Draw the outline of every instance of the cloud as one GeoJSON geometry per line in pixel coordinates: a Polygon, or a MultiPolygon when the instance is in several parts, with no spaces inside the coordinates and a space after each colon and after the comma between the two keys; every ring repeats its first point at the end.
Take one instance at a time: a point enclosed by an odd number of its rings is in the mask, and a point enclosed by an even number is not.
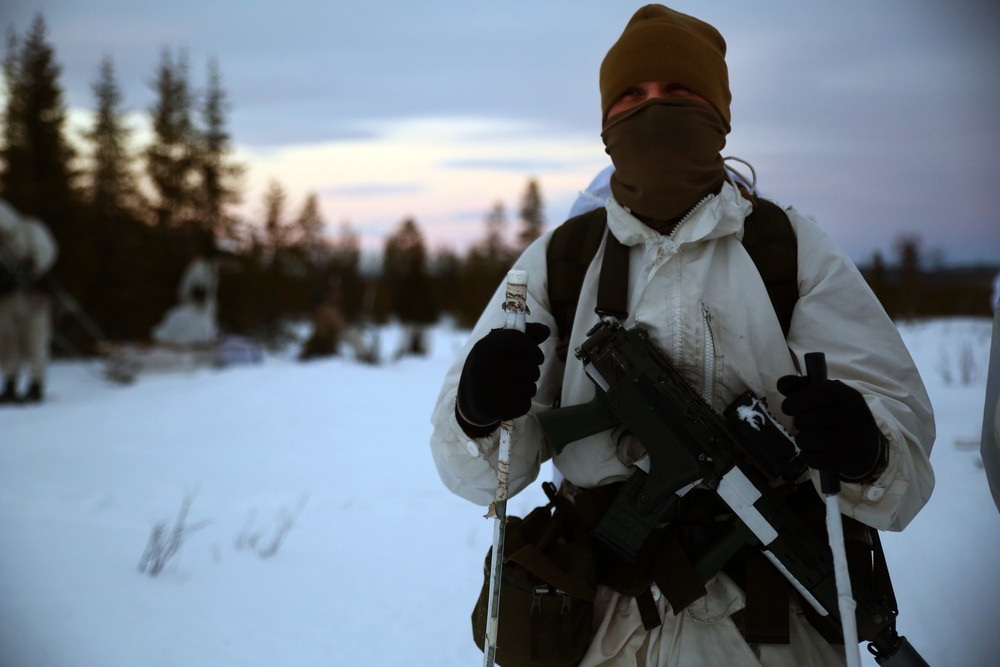
{"type": "Polygon", "coordinates": [[[361,183],[344,186],[331,186],[318,189],[321,196],[341,197],[377,197],[403,195],[416,193],[426,190],[427,185],[416,183],[390,183],[375,182],[371,183],[361,183]]]}
{"type": "Polygon", "coordinates": [[[576,165],[566,160],[537,159],[533,160],[523,159],[481,159],[471,158],[441,162],[440,167],[448,169],[471,170],[486,170],[513,171],[521,174],[530,173],[562,171],[576,167],[576,165]]]}

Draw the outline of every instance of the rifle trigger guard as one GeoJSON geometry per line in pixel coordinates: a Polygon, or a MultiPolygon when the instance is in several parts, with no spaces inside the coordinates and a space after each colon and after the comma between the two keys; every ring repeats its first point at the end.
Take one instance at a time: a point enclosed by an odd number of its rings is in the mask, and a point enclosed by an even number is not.
{"type": "Polygon", "coordinates": [[[617,458],[625,467],[630,468],[637,465],[648,472],[649,464],[649,454],[625,426],[617,426],[610,434],[611,445],[615,448],[617,458]]]}

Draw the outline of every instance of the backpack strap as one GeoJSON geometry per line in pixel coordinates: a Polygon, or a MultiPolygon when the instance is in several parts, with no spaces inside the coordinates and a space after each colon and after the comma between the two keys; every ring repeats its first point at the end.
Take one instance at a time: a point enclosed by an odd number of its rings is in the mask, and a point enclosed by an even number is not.
{"type": "Polygon", "coordinates": [[[605,234],[607,215],[606,209],[601,207],[567,220],[553,232],[547,250],[547,273],[550,310],[556,322],[559,341],[557,345],[557,356],[564,363],[567,357],[570,336],[581,289],[586,272],[605,234]]]}
{"type": "Polygon", "coordinates": [[[797,275],[798,257],[797,240],[787,213],[779,206],[768,200],[752,197],[753,210],[745,219],[743,245],[761,276],[784,334],[788,335],[793,312],[799,296],[797,275]]]}

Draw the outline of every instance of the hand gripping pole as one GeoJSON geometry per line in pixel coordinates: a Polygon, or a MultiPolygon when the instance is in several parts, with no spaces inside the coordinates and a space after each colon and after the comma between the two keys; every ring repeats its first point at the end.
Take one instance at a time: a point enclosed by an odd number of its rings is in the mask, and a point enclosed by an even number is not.
{"type": "MultiPolygon", "coordinates": [[[[820,471],[820,486],[825,499],[827,514],[827,529],[833,557],[835,578],[838,595],[839,612],[844,638],[845,655],[848,667],[861,667],[861,660],[856,618],[856,602],[852,593],[847,561],[842,520],[839,505],[840,480],[836,471],[820,471]]],[[[827,380],[827,371],[825,354],[815,352],[805,354],[805,363],[807,376],[813,384],[827,380]]]]}
{"type": "MultiPolygon", "coordinates": [[[[509,475],[512,423],[504,420],[501,424],[500,440],[497,469],[498,477],[495,500],[491,505],[486,517],[493,517],[495,521],[491,563],[486,631],[484,646],[484,667],[491,667],[495,665],[500,604],[500,586],[502,575],[507,500],[509,492],[509,475]]],[[[503,305],[505,316],[504,328],[525,331],[525,318],[528,311],[526,301],[528,276],[526,271],[513,270],[508,273],[505,299],[503,305]]]]}

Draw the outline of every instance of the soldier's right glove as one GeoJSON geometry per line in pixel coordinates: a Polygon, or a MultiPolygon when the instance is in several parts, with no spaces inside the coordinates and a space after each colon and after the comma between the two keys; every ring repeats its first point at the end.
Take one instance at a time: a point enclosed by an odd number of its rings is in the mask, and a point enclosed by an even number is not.
{"type": "Polygon", "coordinates": [[[494,329],[475,344],[466,359],[458,387],[456,407],[456,416],[464,432],[471,437],[481,437],[494,431],[501,421],[520,417],[529,411],[544,357],[539,346],[550,334],[550,328],[540,323],[527,323],[525,333],[512,329],[494,329]]]}

